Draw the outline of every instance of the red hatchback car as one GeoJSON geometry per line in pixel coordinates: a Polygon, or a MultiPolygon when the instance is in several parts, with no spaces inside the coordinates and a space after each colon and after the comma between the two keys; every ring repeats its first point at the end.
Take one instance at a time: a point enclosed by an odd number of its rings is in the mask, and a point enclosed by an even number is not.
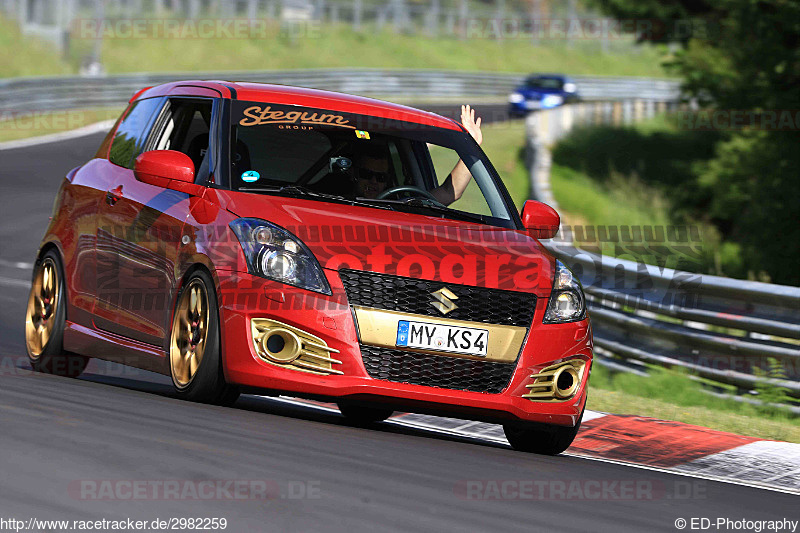
{"type": "Polygon", "coordinates": [[[552,455],[565,450],[576,435],[585,405],[592,358],[592,337],[581,284],[536,239],[554,237],[560,217],[546,205],[528,200],[520,217],[494,168],[467,129],[453,120],[399,105],[324,91],[246,83],[184,81],[148,88],[137,93],[92,160],[68,173],[58,193],[51,222],[38,252],[26,317],[26,342],[32,366],[40,371],[76,377],[92,357],[115,361],[171,376],[178,398],[229,405],[242,393],[283,394],[337,402],[344,416],[359,424],[384,420],[396,409],[502,423],[513,448],[552,455]]]}

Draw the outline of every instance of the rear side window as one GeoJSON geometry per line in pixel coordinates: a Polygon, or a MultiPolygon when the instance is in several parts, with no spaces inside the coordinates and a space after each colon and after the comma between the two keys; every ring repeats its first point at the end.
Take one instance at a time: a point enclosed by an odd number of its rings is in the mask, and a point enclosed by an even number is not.
{"type": "Polygon", "coordinates": [[[114,164],[132,169],[135,158],[142,152],[153,116],[161,108],[162,98],[157,98],[136,101],[118,128],[113,141],[109,155],[109,160],[114,164]]]}

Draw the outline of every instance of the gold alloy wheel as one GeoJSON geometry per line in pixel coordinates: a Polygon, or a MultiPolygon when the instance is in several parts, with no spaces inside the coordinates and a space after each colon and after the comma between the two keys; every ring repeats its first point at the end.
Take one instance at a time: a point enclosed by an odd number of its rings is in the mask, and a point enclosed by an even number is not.
{"type": "Polygon", "coordinates": [[[173,381],[178,389],[185,389],[192,381],[203,359],[208,339],[208,322],[209,312],[208,299],[205,287],[201,280],[196,278],[191,281],[182,293],[176,308],[173,321],[170,346],[170,361],[173,381]]]}
{"type": "Polygon", "coordinates": [[[58,307],[59,287],[58,270],[53,260],[49,257],[44,260],[34,280],[29,297],[26,316],[26,343],[31,358],[35,360],[39,358],[51,337],[55,326],[56,312],[58,307]]]}

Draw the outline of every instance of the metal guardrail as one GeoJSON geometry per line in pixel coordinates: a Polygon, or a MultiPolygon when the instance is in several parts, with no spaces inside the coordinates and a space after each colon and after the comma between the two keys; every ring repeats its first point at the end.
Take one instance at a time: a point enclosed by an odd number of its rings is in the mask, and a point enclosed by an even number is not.
{"type": "MultiPolygon", "coordinates": [[[[662,268],[653,265],[602,255],[574,247],[572,231],[565,227],[558,238],[544,245],[573,270],[584,286],[593,326],[595,345],[621,358],[669,367],[681,367],[706,379],[735,386],[741,390],[751,390],[760,383],[783,387],[793,398],[800,398],[800,335],[800,288],[734,279],[662,268]],[[788,379],[774,379],[756,375],[754,367],[765,369],[768,358],[774,358],[782,363],[788,379]]],[[[550,159],[549,146],[577,124],[633,122],[674,106],[668,103],[617,102],[613,103],[578,104],[537,113],[527,118],[527,160],[531,181],[531,197],[557,207],[549,185],[550,159]]]]}
{"type": "MultiPolygon", "coordinates": [[[[0,79],[0,112],[16,112],[45,111],[123,105],[134,92],[142,88],[180,79],[223,79],[233,81],[239,80],[300,86],[371,96],[414,97],[504,97],[524,79],[525,74],[494,74],[454,71],[422,70],[338,69],[322,69],[248,72],[242,71],[191,73],[135,74],[93,78],[87,77],[57,77],[0,79]]],[[[611,100],[636,98],[644,100],[675,100],[679,94],[679,84],[672,80],[637,78],[603,77],[579,77],[574,77],[582,98],[589,100],[611,100]]]]}

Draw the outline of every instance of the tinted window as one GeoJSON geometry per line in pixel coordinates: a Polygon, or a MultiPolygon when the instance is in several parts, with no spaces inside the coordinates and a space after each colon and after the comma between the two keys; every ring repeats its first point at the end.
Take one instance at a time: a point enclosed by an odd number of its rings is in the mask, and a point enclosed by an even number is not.
{"type": "Polygon", "coordinates": [[[526,80],[526,87],[535,89],[538,88],[556,90],[561,90],[563,87],[563,80],[556,78],[533,77],[526,80]]]}
{"type": "Polygon", "coordinates": [[[234,187],[249,185],[242,180],[242,174],[248,171],[258,171],[263,181],[272,184],[281,182],[295,183],[309,171],[314,164],[332,149],[331,139],[325,133],[311,130],[293,130],[270,127],[244,128],[239,127],[237,133],[236,142],[231,158],[234,187]]]}
{"type": "Polygon", "coordinates": [[[132,168],[134,158],[140,154],[147,136],[149,126],[152,118],[161,105],[162,98],[154,98],[136,101],[118,128],[113,141],[109,155],[109,160],[113,163],[128,168],[132,168]]]}
{"type": "Polygon", "coordinates": [[[212,102],[208,100],[195,100],[176,98],[171,98],[163,116],[159,123],[159,131],[155,139],[151,139],[148,149],[159,150],[173,150],[181,152],[189,156],[193,161],[196,175],[202,183],[208,178],[210,162],[209,146],[212,111],[212,102]]]}

